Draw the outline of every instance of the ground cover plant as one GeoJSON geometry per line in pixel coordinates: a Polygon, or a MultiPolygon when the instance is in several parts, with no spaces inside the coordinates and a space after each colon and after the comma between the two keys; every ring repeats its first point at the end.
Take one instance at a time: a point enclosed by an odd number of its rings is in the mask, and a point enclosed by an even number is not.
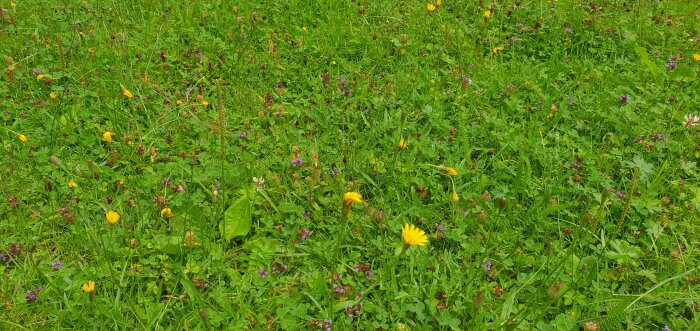
{"type": "Polygon", "coordinates": [[[57,329],[400,330],[698,330],[700,187],[698,181],[699,134],[700,4],[689,1],[529,1],[402,0],[353,1],[4,1],[0,2],[0,115],[2,140],[0,182],[0,330],[57,329]]]}

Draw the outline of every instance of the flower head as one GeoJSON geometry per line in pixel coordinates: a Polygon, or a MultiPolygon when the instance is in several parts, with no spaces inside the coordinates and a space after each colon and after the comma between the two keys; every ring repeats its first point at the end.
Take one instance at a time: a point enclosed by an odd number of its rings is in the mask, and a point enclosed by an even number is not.
{"type": "Polygon", "coordinates": [[[71,179],[68,184],[68,187],[72,189],[73,188],[77,187],[78,185],[75,181],[71,179]]]}
{"type": "Polygon", "coordinates": [[[425,246],[428,242],[427,236],[424,231],[418,228],[411,224],[405,224],[402,229],[402,234],[405,245],[410,246],[418,245],[419,246],[425,246]]]}
{"type": "Polygon", "coordinates": [[[118,212],[112,211],[108,211],[106,214],[106,218],[109,224],[113,225],[114,224],[119,221],[120,217],[120,215],[118,212]]]}
{"type": "Polygon", "coordinates": [[[37,300],[37,295],[42,289],[42,287],[37,287],[36,289],[27,291],[26,302],[32,302],[36,300],[37,300]]]}
{"type": "Polygon", "coordinates": [[[93,293],[95,289],[95,285],[94,281],[91,280],[86,283],[83,284],[81,288],[86,293],[93,293]]]}
{"type": "Polygon", "coordinates": [[[253,177],[253,181],[255,185],[255,190],[257,191],[261,191],[262,189],[262,185],[265,181],[266,180],[262,177],[258,178],[259,177],[253,177]]]}
{"type": "Polygon", "coordinates": [[[55,271],[59,270],[62,266],[63,262],[59,260],[56,262],[51,262],[50,264],[52,268],[53,271],[55,271]]]}
{"type": "Polygon", "coordinates": [[[454,191],[452,195],[452,199],[454,202],[458,202],[460,198],[459,199],[459,195],[455,192],[454,191]]]}
{"type": "Polygon", "coordinates": [[[44,74],[40,74],[36,76],[36,79],[40,81],[41,80],[45,78],[45,75],[44,74]]]}
{"type": "Polygon", "coordinates": [[[457,176],[458,174],[457,170],[453,168],[449,167],[444,167],[442,168],[445,173],[446,174],[450,176],[457,176]]]}
{"type": "Polygon", "coordinates": [[[699,122],[700,124],[700,117],[697,116],[692,114],[686,114],[684,118],[684,126],[689,129],[694,126],[698,125],[699,122]]]}
{"type": "Polygon", "coordinates": [[[203,107],[203,108],[207,108],[209,104],[209,102],[207,101],[202,101],[202,103],[201,103],[203,107]]]}
{"type": "Polygon", "coordinates": [[[102,134],[102,139],[107,142],[110,143],[112,142],[113,138],[113,133],[109,131],[107,131],[102,134]]]}
{"type": "Polygon", "coordinates": [[[696,62],[700,61],[700,54],[695,53],[694,55],[693,53],[693,60],[696,62]]]}
{"type": "Polygon", "coordinates": [[[133,99],[134,97],[134,96],[129,90],[125,89],[124,88],[123,95],[129,99],[133,99]]]}
{"type": "Polygon", "coordinates": [[[492,14],[490,10],[486,10],[485,12],[484,10],[483,17],[486,19],[490,19],[490,18],[492,14]]]}
{"type": "Polygon", "coordinates": [[[433,12],[436,8],[436,6],[434,4],[430,3],[428,3],[426,7],[428,12],[433,12]]]}
{"type": "Polygon", "coordinates": [[[504,47],[500,46],[498,46],[493,48],[493,53],[497,54],[498,53],[504,50],[504,47]]]}
{"type": "Polygon", "coordinates": [[[168,218],[168,219],[172,217],[173,215],[172,211],[171,209],[166,207],[161,210],[161,217],[168,218]]]}
{"type": "Polygon", "coordinates": [[[399,142],[397,146],[400,149],[404,149],[408,146],[407,145],[406,141],[402,138],[399,142]]]}
{"type": "Polygon", "coordinates": [[[360,194],[356,192],[346,192],[343,197],[343,205],[347,207],[354,203],[361,203],[363,202],[361,194],[360,194]]]}
{"type": "Polygon", "coordinates": [[[19,134],[18,137],[18,138],[21,142],[26,143],[28,141],[27,137],[23,134],[19,134]]]}

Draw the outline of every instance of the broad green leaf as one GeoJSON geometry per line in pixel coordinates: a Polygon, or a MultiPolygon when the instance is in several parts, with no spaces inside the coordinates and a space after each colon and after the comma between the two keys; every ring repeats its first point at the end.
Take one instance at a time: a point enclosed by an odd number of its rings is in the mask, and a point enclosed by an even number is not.
{"type": "Polygon", "coordinates": [[[656,66],[650,59],[648,53],[645,48],[638,46],[634,48],[641,60],[647,67],[654,77],[656,77],[658,72],[658,70],[656,66]]]}
{"type": "Polygon", "coordinates": [[[226,240],[229,240],[237,236],[243,236],[249,233],[251,226],[251,220],[252,216],[251,213],[252,207],[251,203],[246,192],[241,197],[232,204],[225,212],[223,221],[219,223],[219,228],[222,238],[226,240]]]}

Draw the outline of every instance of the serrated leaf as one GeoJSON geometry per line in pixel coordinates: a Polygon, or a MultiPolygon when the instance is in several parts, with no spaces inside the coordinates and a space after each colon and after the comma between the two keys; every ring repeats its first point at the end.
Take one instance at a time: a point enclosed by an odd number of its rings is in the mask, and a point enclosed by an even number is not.
{"type": "Polygon", "coordinates": [[[251,215],[252,205],[247,195],[245,192],[241,197],[232,204],[226,211],[224,215],[224,219],[220,222],[219,227],[220,232],[223,239],[229,240],[237,236],[243,236],[249,233],[251,226],[252,213],[251,215]]]}
{"type": "Polygon", "coordinates": [[[654,166],[654,165],[645,161],[644,158],[639,155],[637,155],[633,158],[633,162],[628,162],[630,168],[639,168],[640,173],[639,174],[639,178],[642,179],[646,178],[646,177],[652,173],[654,166]]]}

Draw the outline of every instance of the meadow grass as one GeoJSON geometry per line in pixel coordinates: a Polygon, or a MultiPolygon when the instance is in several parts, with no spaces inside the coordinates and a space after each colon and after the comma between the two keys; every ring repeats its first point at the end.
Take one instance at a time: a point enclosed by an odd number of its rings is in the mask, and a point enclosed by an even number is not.
{"type": "Polygon", "coordinates": [[[0,1],[0,114],[2,142],[0,180],[0,330],[69,329],[182,330],[698,330],[700,184],[697,163],[700,156],[698,72],[700,68],[700,3],[689,1],[464,1],[337,0],[243,1],[0,1]],[[405,224],[417,226],[415,232],[401,231],[405,224]]]}

